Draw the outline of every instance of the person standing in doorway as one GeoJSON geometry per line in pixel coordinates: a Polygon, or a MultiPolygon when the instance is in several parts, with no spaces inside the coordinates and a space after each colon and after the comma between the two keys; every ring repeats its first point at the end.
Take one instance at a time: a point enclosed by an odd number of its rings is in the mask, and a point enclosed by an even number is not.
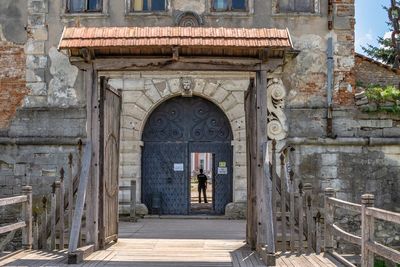
{"type": "Polygon", "coordinates": [[[200,174],[197,175],[198,183],[199,201],[200,204],[201,202],[201,191],[203,191],[204,203],[208,203],[206,194],[207,184],[207,176],[203,173],[203,169],[200,169],[200,174]]]}

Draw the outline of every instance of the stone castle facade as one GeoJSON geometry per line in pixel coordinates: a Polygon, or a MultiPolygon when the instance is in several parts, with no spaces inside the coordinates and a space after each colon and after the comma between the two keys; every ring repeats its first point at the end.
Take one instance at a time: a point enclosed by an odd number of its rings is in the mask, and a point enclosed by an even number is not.
{"type": "MultiPolygon", "coordinates": [[[[362,193],[375,193],[377,206],[399,212],[400,170],[400,119],[398,115],[362,113],[355,104],[356,83],[354,45],[354,0],[305,0],[299,1],[265,0],[222,1],[212,0],[179,0],[153,1],[153,10],[139,1],[115,0],[92,1],[4,0],[0,4],[0,49],[1,53],[0,88],[0,197],[19,193],[22,184],[32,184],[36,201],[49,192],[61,166],[66,167],[69,153],[77,154],[77,145],[79,138],[85,143],[88,131],[86,127],[88,112],[85,73],[71,64],[72,58],[57,49],[64,27],[69,26],[174,26],[258,28],[288,28],[295,53],[286,55],[282,65],[278,65],[268,76],[277,85],[278,96],[268,95],[276,117],[270,119],[269,138],[279,140],[279,147],[290,143],[295,149],[291,165],[296,175],[306,183],[312,183],[314,192],[322,198],[323,188],[334,187],[339,198],[359,202],[362,193]]],[[[141,183],[141,160],[142,132],[146,119],[159,104],[180,93],[179,78],[186,77],[192,78],[194,94],[210,100],[220,107],[229,119],[233,133],[233,203],[246,202],[246,132],[244,94],[254,76],[250,73],[220,72],[122,71],[102,73],[110,78],[109,83],[115,88],[122,90],[122,103],[120,153],[120,186],[128,186],[131,180],[141,183]]],[[[129,201],[129,192],[120,191],[120,202],[129,201]]],[[[142,187],[138,186],[137,197],[140,202],[142,187]]],[[[128,207],[121,204],[120,211],[126,212],[128,207]]]]}

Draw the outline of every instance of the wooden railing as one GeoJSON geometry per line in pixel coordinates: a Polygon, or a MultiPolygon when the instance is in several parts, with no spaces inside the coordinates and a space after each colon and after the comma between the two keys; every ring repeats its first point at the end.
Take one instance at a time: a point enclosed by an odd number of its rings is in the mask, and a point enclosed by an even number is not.
{"type": "Polygon", "coordinates": [[[136,212],[136,191],[137,187],[136,182],[135,180],[131,180],[131,184],[128,186],[119,186],[119,191],[129,191],[130,193],[130,200],[128,201],[121,201],[120,199],[119,204],[122,205],[129,205],[130,209],[129,215],[129,219],[131,222],[135,222],[137,221],[136,212]]]}
{"type": "Polygon", "coordinates": [[[22,208],[23,220],[18,222],[0,227],[0,234],[11,232],[22,228],[22,245],[23,249],[31,249],[33,243],[32,238],[33,240],[32,233],[32,186],[23,186],[22,191],[23,195],[6,198],[0,199],[0,207],[5,206],[17,204],[22,204],[22,208]]]}
{"type": "Polygon", "coordinates": [[[374,208],[374,195],[370,194],[364,194],[361,198],[361,205],[341,200],[334,197],[335,195],[334,189],[328,187],[325,191],[325,252],[329,253],[347,266],[355,266],[333,250],[334,236],[338,237],[350,243],[361,246],[361,267],[370,267],[374,266],[374,254],[387,259],[396,263],[400,263],[400,251],[395,250],[387,246],[385,246],[375,241],[375,227],[374,220],[379,219],[388,222],[400,224],[400,213],[396,213],[380,209],[374,208]],[[361,214],[361,236],[354,235],[344,230],[334,223],[335,208],[339,208],[361,214]]]}
{"type": "Polygon", "coordinates": [[[283,252],[288,251],[302,253],[317,250],[316,239],[316,230],[320,225],[320,216],[315,210],[313,203],[312,185],[308,183],[303,184],[301,180],[297,178],[293,170],[288,171],[290,164],[290,154],[293,150],[288,147],[282,150],[280,154],[280,175],[277,174],[276,142],[273,139],[272,144],[271,171],[272,186],[274,189],[272,192],[272,202],[274,218],[273,220],[274,226],[274,239],[278,248],[283,252]],[[278,238],[278,228],[282,236],[280,240],[278,238]],[[307,250],[306,251],[304,241],[306,241],[307,250]]]}

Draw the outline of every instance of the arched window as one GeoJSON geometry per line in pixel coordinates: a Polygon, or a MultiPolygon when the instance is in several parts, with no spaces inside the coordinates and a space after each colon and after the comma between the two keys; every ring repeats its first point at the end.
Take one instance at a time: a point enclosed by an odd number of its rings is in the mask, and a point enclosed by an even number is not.
{"type": "Polygon", "coordinates": [[[75,13],[88,12],[101,12],[102,10],[102,0],[68,0],[67,3],[67,12],[75,13]]]}
{"type": "Polygon", "coordinates": [[[246,11],[247,9],[247,0],[213,0],[213,10],[216,11],[246,11]]]}
{"type": "Polygon", "coordinates": [[[166,0],[131,0],[131,11],[133,12],[152,11],[165,11],[166,9],[166,0]]]}

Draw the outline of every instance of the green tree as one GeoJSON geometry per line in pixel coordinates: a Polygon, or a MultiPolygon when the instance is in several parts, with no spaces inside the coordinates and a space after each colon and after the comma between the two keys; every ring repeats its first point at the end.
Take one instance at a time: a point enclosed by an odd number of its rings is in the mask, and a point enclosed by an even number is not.
{"type": "MultiPolygon", "coordinates": [[[[378,40],[378,46],[375,46],[368,44],[364,48],[364,46],[361,47],[364,52],[370,57],[383,62],[389,65],[393,65],[395,60],[396,55],[396,51],[394,47],[393,46],[391,37],[387,38],[382,37],[378,37],[377,42],[378,40]]],[[[387,23],[389,27],[390,31],[393,31],[393,27],[392,22],[390,22],[388,17],[388,21],[387,23]]],[[[389,11],[389,7],[385,6],[381,6],[387,11],[389,11]]],[[[400,6],[400,1],[396,1],[398,6],[400,6]]]]}

